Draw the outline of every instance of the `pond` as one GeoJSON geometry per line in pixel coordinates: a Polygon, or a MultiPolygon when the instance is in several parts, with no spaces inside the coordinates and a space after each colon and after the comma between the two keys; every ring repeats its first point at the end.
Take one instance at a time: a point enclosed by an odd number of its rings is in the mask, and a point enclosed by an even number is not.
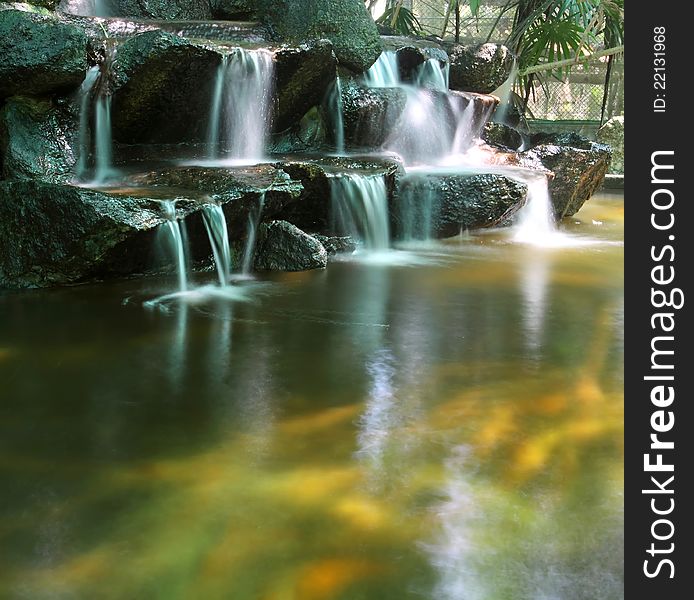
{"type": "Polygon", "coordinates": [[[137,599],[464,600],[617,599],[623,596],[623,202],[620,196],[597,195],[564,225],[573,243],[548,249],[514,242],[508,230],[486,231],[408,250],[416,261],[340,261],[321,271],[274,275],[244,285],[246,302],[217,298],[153,308],[144,303],[176,286],[173,276],[0,295],[0,532],[0,597],[34,599],[137,599]]]}

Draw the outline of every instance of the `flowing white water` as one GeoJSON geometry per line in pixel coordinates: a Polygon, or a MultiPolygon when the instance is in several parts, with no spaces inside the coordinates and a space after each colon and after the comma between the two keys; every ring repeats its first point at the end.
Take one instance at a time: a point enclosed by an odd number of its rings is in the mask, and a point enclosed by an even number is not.
{"type": "Polygon", "coordinates": [[[404,242],[424,241],[431,240],[433,236],[433,225],[439,209],[439,200],[435,192],[425,176],[415,174],[406,176],[401,182],[398,191],[398,209],[399,225],[398,238],[404,242]]]}
{"type": "Polygon", "coordinates": [[[344,155],[345,151],[344,128],[344,121],[342,95],[342,84],[339,76],[337,76],[328,103],[331,113],[332,122],[334,131],[335,148],[338,155],[344,155]]]}
{"type": "Polygon", "coordinates": [[[247,50],[239,48],[219,66],[213,89],[209,120],[208,139],[208,158],[215,160],[222,160],[234,163],[251,163],[261,161],[265,155],[265,148],[270,122],[274,66],[272,53],[265,50],[247,50]]]}
{"type": "Polygon", "coordinates": [[[209,204],[204,206],[203,213],[203,220],[210,242],[212,249],[219,280],[221,288],[228,285],[231,272],[231,255],[226,218],[220,205],[214,204],[209,204]]]}
{"type": "Polygon", "coordinates": [[[59,5],[60,12],[81,16],[91,16],[104,17],[113,16],[114,11],[109,0],[62,0],[59,5]]]}
{"type": "Polygon", "coordinates": [[[334,225],[337,230],[361,240],[365,249],[371,251],[379,251],[388,250],[390,243],[390,233],[387,194],[385,182],[383,176],[371,176],[348,173],[331,178],[331,197],[334,225]]]}
{"type": "Polygon", "coordinates": [[[96,99],[95,114],[95,160],[94,183],[105,183],[114,173],[113,165],[111,113],[111,95],[104,95],[96,99]]]}
{"type": "Polygon", "coordinates": [[[563,237],[557,230],[554,220],[551,199],[549,192],[547,179],[543,176],[534,176],[520,179],[528,186],[526,205],[520,210],[514,241],[541,246],[556,244],[558,236],[563,237]]]}
{"type": "Polygon", "coordinates": [[[364,76],[364,82],[367,87],[376,88],[400,87],[402,83],[399,72],[397,54],[392,51],[383,51],[377,60],[367,71],[364,76]]]}
{"type": "Polygon", "coordinates": [[[447,62],[442,64],[438,59],[431,58],[418,67],[415,79],[415,83],[417,87],[428,88],[444,92],[448,91],[449,87],[449,76],[450,66],[447,62]]]}
{"type": "Polygon", "coordinates": [[[79,153],[76,174],[78,179],[82,180],[86,177],[88,166],[88,161],[90,150],[90,130],[89,126],[90,110],[92,99],[93,89],[100,76],[100,70],[99,66],[93,66],[88,71],[78,93],[80,109],[79,136],[79,153]]]}
{"type": "Polygon", "coordinates": [[[179,291],[184,293],[188,289],[187,266],[185,243],[180,223],[176,218],[175,201],[172,200],[162,201],[162,207],[166,218],[165,229],[168,235],[166,237],[171,254],[173,257],[176,265],[178,277],[179,291]]]}
{"type": "Polygon", "coordinates": [[[497,108],[494,114],[494,122],[505,123],[510,109],[512,105],[512,97],[513,89],[518,73],[518,67],[517,60],[514,58],[513,66],[508,78],[504,82],[501,86],[492,92],[492,95],[497,96],[500,100],[497,108]]]}
{"type": "Polygon", "coordinates": [[[247,235],[242,262],[242,275],[249,275],[252,269],[252,265],[255,251],[257,231],[264,206],[265,196],[263,193],[259,199],[258,205],[255,210],[249,211],[247,229],[247,235]]]}

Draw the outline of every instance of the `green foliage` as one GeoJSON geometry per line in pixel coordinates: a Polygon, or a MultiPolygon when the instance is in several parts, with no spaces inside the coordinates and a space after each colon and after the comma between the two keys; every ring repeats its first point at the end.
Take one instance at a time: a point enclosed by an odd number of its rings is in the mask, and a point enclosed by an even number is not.
{"type": "Polygon", "coordinates": [[[392,3],[376,21],[380,25],[389,27],[402,35],[418,35],[421,31],[421,25],[412,11],[402,6],[402,3],[392,3]]]}

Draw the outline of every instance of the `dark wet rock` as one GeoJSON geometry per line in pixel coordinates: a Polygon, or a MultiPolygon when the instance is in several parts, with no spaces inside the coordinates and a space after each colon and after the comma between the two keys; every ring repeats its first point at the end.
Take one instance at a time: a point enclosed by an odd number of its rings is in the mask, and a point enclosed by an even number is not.
{"type": "Polygon", "coordinates": [[[499,87],[509,76],[513,67],[514,57],[510,50],[502,45],[491,43],[471,46],[458,44],[451,44],[445,45],[448,51],[450,64],[450,89],[483,93],[490,93],[499,87]]]}
{"type": "Polygon", "coordinates": [[[61,22],[54,16],[50,16],[16,10],[0,10],[0,98],[16,95],[40,95],[62,90],[68,91],[77,87],[83,79],[87,66],[87,37],[83,30],[75,26],[61,22]]]}
{"type": "Polygon", "coordinates": [[[351,236],[330,236],[315,234],[314,237],[323,245],[327,252],[329,257],[341,254],[352,254],[357,248],[357,244],[351,236]]]}
{"type": "Polygon", "coordinates": [[[0,287],[18,288],[29,287],[42,287],[76,282],[106,273],[131,273],[144,269],[149,258],[154,229],[163,222],[158,202],[149,199],[121,196],[70,186],[34,181],[0,182],[0,287]]]}
{"type": "Polygon", "coordinates": [[[487,122],[483,128],[481,138],[488,144],[504,150],[509,150],[514,151],[519,149],[523,143],[523,137],[520,132],[510,126],[499,123],[487,122]]]}
{"type": "Polygon", "coordinates": [[[283,220],[276,220],[266,223],[262,223],[259,227],[254,262],[254,268],[259,271],[299,271],[326,268],[328,253],[321,243],[314,237],[304,232],[294,225],[283,220]]]}
{"type": "Polygon", "coordinates": [[[264,218],[273,218],[284,210],[286,206],[298,200],[303,190],[301,183],[290,178],[289,174],[268,164],[259,166],[223,168],[219,167],[183,167],[133,176],[128,179],[128,183],[143,190],[148,195],[156,193],[163,198],[187,197],[202,202],[213,202],[222,205],[225,214],[230,235],[236,237],[244,233],[249,212],[256,209],[262,197],[264,205],[263,212],[264,218]]]}
{"type": "Polygon", "coordinates": [[[423,174],[404,178],[395,200],[395,207],[391,211],[393,230],[399,238],[407,238],[407,211],[403,210],[411,198],[423,202],[426,197],[431,204],[431,217],[430,232],[417,231],[439,238],[452,237],[467,229],[476,229],[508,224],[515,213],[525,204],[526,198],[527,186],[499,174],[467,175],[423,174]]]}
{"type": "Polygon", "coordinates": [[[609,145],[612,151],[612,157],[609,172],[611,174],[624,174],[624,115],[612,117],[597,131],[597,138],[598,142],[609,145]]]}
{"type": "Polygon", "coordinates": [[[73,150],[74,134],[74,120],[64,108],[57,107],[52,101],[18,97],[11,97],[5,104],[0,113],[0,159],[2,179],[42,179],[52,181],[68,181],[72,176],[76,158],[73,150]]]}
{"type": "Polygon", "coordinates": [[[343,122],[345,144],[350,147],[377,148],[383,145],[397,124],[407,103],[407,95],[404,89],[396,88],[365,88],[352,81],[344,84],[342,89],[343,122]]]}
{"type": "Polygon", "coordinates": [[[412,79],[418,67],[428,60],[434,59],[443,64],[448,63],[448,55],[444,49],[439,43],[423,38],[418,38],[402,36],[382,36],[384,50],[389,51],[396,52],[401,79],[408,81],[412,79]]]}
{"type": "Polygon", "coordinates": [[[0,10],[15,8],[27,11],[43,12],[47,13],[54,10],[59,4],[60,0],[27,0],[23,2],[0,2],[0,10]]]}
{"type": "Polygon", "coordinates": [[[314,233],[333,234],[331,223],[331,177],[339,173],[352,172],[363,174],[382,175],[385,180],[388,193],[392,194],[398,177],[402,174],[402,166],[394,160],[351,157],[317,157],[317,158],[283,162],[276,165],[295,179],[301,182],[303,190],[299,198],[284,208],[278,217],[294,224],[306,231],[314,233]]]}
{"type": "Polygon", "coordinates": [[[161,20],[208,20],[212,18],[212,11],[210,0],[110,0],[110,16],[127,17],[161,20]]]}
{"type": "Polygon", "coordinates": [[[336,72],[336,60],[331,43],[321,40],[292,47],[284,46],[278,49],[275,54],[276,84],[276,104],[273,125],[274,131],[281,131],[296,123],[313,107],[321,104],[335,78],[336,72]]]}
{"type": "Polygon", "coordinates": [[[548,183],[556,220],[575,214],[588,199],[601,187],[610,162],[610,150],[608,146],[591,142],[588,149],[548,144],[538,146],[520,154],[523,164],[531,167],[539,164],[553,172],[555,177],[548,183]]]}
{"type": "Polygon", "coordinates": [[[590,150],[594,142],[578,133],[574,132],[538,132],[530,136],[529,143],[530,147],[542,145],[546,145],[569,146],[575,148],[586,150],[590,150]]]}
{"type": "Polygon", "coordinates": [[[292,0],[258,0],[260,18],[271,25],[279,40],[291,42],[304,42],[309,40],[326,39],[331,41],[340,64],[359,72],[365,71],[375,62],[382,50],[381,40],[376,27],[362,0],[303,0],[299,2],[292,0]]]}
{"type": "Polygon", "coordinates": [[[327,127],[321,112],[317,107],[313,107],[301,120],[282,132],[272,135],[268,147],[269,153],[282,154],[317,152],[326,145],[327,127]]]}
{"type": "Polygon", "coordinates": [[[216,19],[231,20],[241,20],[254,19],[258,18],[257,7],[257,0],[211,0],[212,17],[216,19]]]}
{"type": "Polygon", "coordinates": [[[111,78],[111,88],[113,95],[112,119],[114,139],[123,143],[150,142],[193,142],[206,140],[207,117],[215,74],[222,57],[217,52],[192,43],[175,35],[159,31],[151,31],[130,38],[119,47],[115,56],[111,78]]]}

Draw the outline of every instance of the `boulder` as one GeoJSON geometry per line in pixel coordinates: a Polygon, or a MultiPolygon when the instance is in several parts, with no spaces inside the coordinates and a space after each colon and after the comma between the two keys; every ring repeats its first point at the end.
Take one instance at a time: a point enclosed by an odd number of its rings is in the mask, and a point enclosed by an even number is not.
{"type": "Polygon", "coordinates": [[[146,264],[154,230],[163,220],[160,208],[155,200],[114,195],[72,186],[35,181],[0,181],[0,287],[12,288],[39,287],[76,282],[105,273],[117,273],[136,272],[146,264]]]}
{"type": "Polygon", "coordinates": [[[221,61],[221,54],[172,34],[160,31],[151,31],[131,37],[118,48],[113,62],[111,76],[113,135],[114,139],[123,143],[202,142],[206,140],[208,122],[206,118],[209,112],[216,70],[221,61]]]}
{"type": "Polygon", "coordinates": [[[612,151],[612,157],[609,172],[611,174],[624,174],[624,115],[612,117],[597,131],[597,140],[602,143],[609,145],[612,151]]]}
{"type": "Polygon", "coordinates": [[[246,20],[258,18],[257,9],[257,0],[211,0],[212,17],[215,19],[230,20],[246,20]]]}
{"type": "Polygon", "coordinates": [[[294,123],[290,128],[271,136],[268,149],[271,154],[282,154],[318,152],[325,147],[328,128],[321,112],[317,107],[312,107],[298,123],[294,123]]]}
{"type": "Polygon", "coordinates": [[[329,258],[339,254],[350,254],[355,252],[357,248],[357,242],[350,236],[330,236],[315,234],[314,236],[323,246],[326,250],[329,258]]]}
{"type": "Polygon", "coordinates": [[[210,0],[104,0],[106,14],[100,16],[110,16],[140,18],[158,20],[210,20],[212,16],[212,10],[210,0]]]}
{"type": "Polygon", "coordinates": [[[273,127],[275,131],[281,131],[300,121],[305,114],[313,107],[321,104],[336,76],[336,60],[331,42],[320,40],[293,46],[282,46],[275,53],[276,89],[276,100],[273,127]]]}
{"type": "Polygon", "coordinates": [[[73,25],[61,22],[54,16],[50,16],[16,10],[0,10],[0,99],[14,95],[42,95],[61,90],[69,91],[79,86],[87,69],[87,37],[83,30],[73,25]]]}
{"type": "Polygon", "coordinates": [[[497,174],[470,175],[450,174],[418,174],[405,177],[400,183],[394,207],[391,211],[392,227],[399,239],[421,239],[429,237],[445,238],[457,235],[462,231],[508,224],[515,213],[526,203],[527,185],[497,174]]]}
{"type": "Polygon", "coordinates": [[[539,164],[555,174],[549,185],[555,217],[558,220],[576,213],[587,200],[601,187],[610,163],[610,150],[608,146],[591,142],[589,148],[581,148],[551,144],[542,144],[520,154],[523,165],[534,167],[539,164]]]}
{"type": "Polygon", "coordinates": [[[41,179],[51,181],[66,181],[72,178],[76,159],[73,147],[75,128],[74,120],[65,108],[59,108],[51,100],[40,100],[16,96],[8,99],[0,112],[0,158],[2,179],[41,179]]]}
{"type": "Polygon", "coordinates": [[[520,132],[510,126],[499,123],[487,122],[482,130],[481,138],[488,144],[506,151],[514,151],[519,149],[523,144],[523,137],[520,132]]]}
{"type": "Polygon", "coordinates": [[[385,51],[396,52],[400,76],[403,81],[410,81],[414,79],[418,68],[428,60],[436,60],[443,64],[448,63],[448,55],[442,46],[436,42],[423,38],[417,38],[402,36],[382,36],[381,38],[385,51]]]}
{"type": "Polygon", "coordinates": [[[267,223],[263,223],[259,226],[254,261],[254,268],[258,271],[299,271],[325,268],[327,264],[327,251],[315,237],[309,235],[290,223],[280,220],[276,220],[267,223]]]}
{"type": "Polygon", "coordinates": [[[402,166],[394,160],[385,159],[350,157],[317,157],[310,159],[280,162],[276,165],[302,184],[303,190],[299,198],[286,206],[277,217],[286,220],[311,233],[335,234],[332,228],[331,181],[333,174],[350,172],[378,175],[384,176],[389,195],[393,193],[397,179],[402,173],[402,166]]]}
{"type": "Polygon", "coordinates": [[[446,47],[449,55],[450,67],[449,83],[451,89],[483,93],[490,93],[497,89],[510,76],[515,58],[509,49],[502,45],[491,43],[486,43],[479,45],[472,45],[450,44],[446,47]]]}
{"type": "Polygon", "coordinates": [[[375,62],[382,50],[381,40],[375,24],[362,0],[303,0],[299,2],[292,0],[258,0],[260,18],[270,25],[279,40],[294,42],[305,42],[309,40],[328,39],[332,43],[340,64],[358,72],[363,72],[375,62]]]}
{"type": "MultiPolygon", "coordinates": [[[[226,216],[229,233],[233,237],[238,237],[245,233],[249,211],[256,210],[259,200],[263,199],[263,215],[267,218],[274,218],[284,210],[287,205],[299,200],[303,188],[300,182],[292,179],[286,172],[268,164],[246,167],[182,167],[131,176],[126,183],[144,189],[147,194],[155,190],[169,198],[184,197],[206,202],[213,201],[222,205],[226,216]]],[[[191,228],[197,227],[195,223],[190,223],[191,228]]]]}
{"type": "Polygon", "coordinates": [[[407,92],[400,88],[367,88],[360,86],[353,81],[348,81],[342,87],[342,106],[344,137],[345,144],[350,147],[365,148],[373,149],[382,146],[391,135],[407,105],[407,92]]]}

